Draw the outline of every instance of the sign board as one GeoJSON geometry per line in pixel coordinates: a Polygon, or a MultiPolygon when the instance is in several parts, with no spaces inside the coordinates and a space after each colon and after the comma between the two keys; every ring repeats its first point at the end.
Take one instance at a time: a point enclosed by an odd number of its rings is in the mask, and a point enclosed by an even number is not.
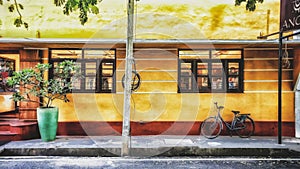
{"type": "Polygon", "coordinates": [[[280,7],[280,30],[287,31],[298,29],[300,29],[300,0],[281,0],[280,7]]]}

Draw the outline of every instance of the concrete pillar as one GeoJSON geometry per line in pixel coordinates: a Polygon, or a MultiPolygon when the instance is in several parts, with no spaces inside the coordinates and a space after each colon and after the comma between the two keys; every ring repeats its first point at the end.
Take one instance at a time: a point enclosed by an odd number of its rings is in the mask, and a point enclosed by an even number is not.
{"type": "Polygon", "coordinates": [[[295,93],[295,134],[296,138],[300,138],[300,91],[298,90],[296,90],[295,93]]]}

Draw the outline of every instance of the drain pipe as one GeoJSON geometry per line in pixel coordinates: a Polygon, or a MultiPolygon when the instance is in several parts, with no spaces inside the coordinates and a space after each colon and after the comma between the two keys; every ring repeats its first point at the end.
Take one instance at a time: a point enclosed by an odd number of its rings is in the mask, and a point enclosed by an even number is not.
{"type": "Polygon", "coordinates": [[[295,133],[295,137],[297,138],[300,138],[300,103],[299,105],[300,101],[300,90],[296,90],[298,91],[295,91],[295,131],[296,129],[295,133]]]}
{"type": "Polygon", "coordinates": [[[300,72],[299,74],[294,88],[295,96],[295,136],[296,138],[300,138],[300,72]]]}

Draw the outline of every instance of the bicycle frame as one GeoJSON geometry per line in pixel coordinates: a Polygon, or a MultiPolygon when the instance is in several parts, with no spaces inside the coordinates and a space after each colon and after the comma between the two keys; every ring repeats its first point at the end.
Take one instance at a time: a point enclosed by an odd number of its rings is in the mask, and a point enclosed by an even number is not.
{"type": "Polygon", "coordinates": [[[217,111],[217,115],[211,116],[205,119],[201,125],[201,129],[200,132],[206,137],[210,139],[212,139],[218,137],[221,132],[224,128],[224,124],[228,130],[226,131],[230,132],[231,137],[232,135],[232,131],[234,131],[238,136],[242,138],[246,138],[250,137],[253,133],[255,129],[255,125],[253,120],[248,116],[251,114],[242,114],[241,115],[239,111],[231,111],[235,114],[231,122],[227,122],[222,118],[221,111],[224,107],[222,106],[218,106],[216,101],[214,104],[216,105],[217,111]]]}
{"type": "Polygon", "coordinates": [[[224,123],[226,127],[230,130],[232,130],[232,126],[231,128],[232,124],[230,124],[225,121],[224,120],[221,115],[220,112],[219,108],[218,110],[218,115],[216,116],[216,120],[217,119],[221,120],[221,129],[223,130],[224,123]]]}
{"type": "Polygon", "coordinates": [[[221,113],[220,113],[222,108],[223,108],[222,106],[218,106],[217,103],[215,103],[217,110],[218,115],[216,115],[216,119],[220,119],[221,121],[221,130],[223,130],[223,124],[224,126],[224,123],[228,130],[229,129],[231,131],[244,129],[245,127],[246,126],[240,127],[235,127],[236,121],[237,123],[237,118],[241,117],[245,118],[249,115],[238,115],[240,116],[234,115],[234,116],[231,122],[231,124],[227,122],[222,118],[221,113]]]}

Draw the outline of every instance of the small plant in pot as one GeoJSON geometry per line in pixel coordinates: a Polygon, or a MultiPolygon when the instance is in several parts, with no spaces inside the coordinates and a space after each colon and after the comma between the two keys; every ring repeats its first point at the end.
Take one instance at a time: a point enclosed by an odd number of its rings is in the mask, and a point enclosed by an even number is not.
{"type": "Polygon", "coordinates": [[[81,77],[80,73],[80,69],[75,62],[66,60],[67,61],[60,62],[54,69],[53,78],[48,80],[44,77],[46,72],[53,66],[50,64],[38,64],[32,69],[24,69],[18,72],[14,72],[13,76],[7,81],[10,86],[19,86],[20,90],[14,93],[12,97],[14,101],[34,102],[38,102],[41,106],[37,108],[37,119],[40,133],[43,141],[50,141],[55,140],[56,136],[58,121],[58,107],[53,107],[52,104],[54,100],[62,100],[65,102],[69,102],[67,95],[73,89],[72,80],[81,77]],[[36,99],[37,96],[40,99],[36,99]]]}

